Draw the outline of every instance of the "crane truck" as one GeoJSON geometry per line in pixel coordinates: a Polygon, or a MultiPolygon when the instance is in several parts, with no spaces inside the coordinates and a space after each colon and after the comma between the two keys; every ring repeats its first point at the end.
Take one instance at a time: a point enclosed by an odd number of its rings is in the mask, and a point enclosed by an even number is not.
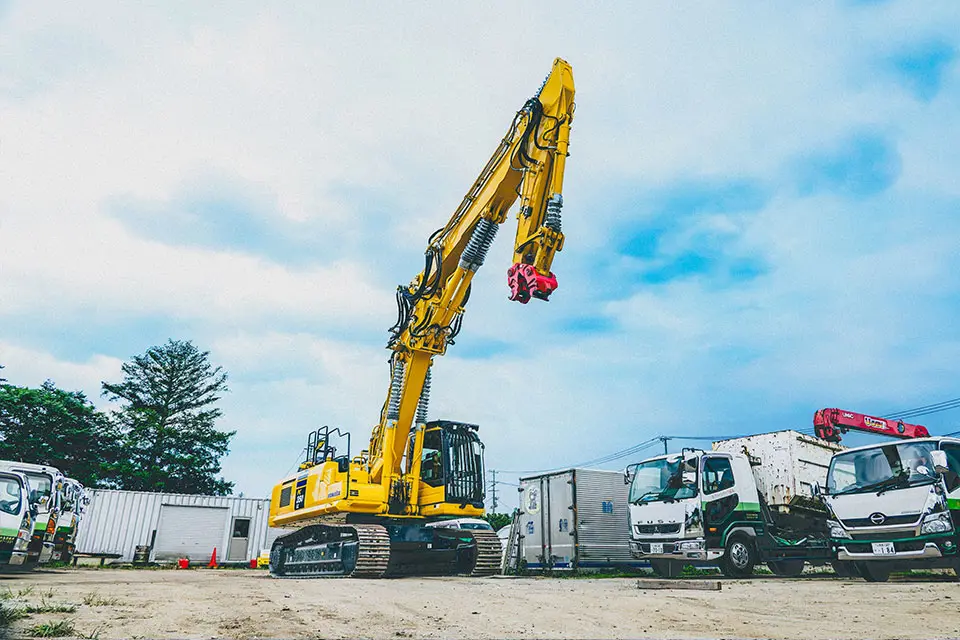
{"type": "Polygon", "coordinates": [[[558,284],[550,265],[565,241],[561,230],[562,184],[574,111],[574,86],[571,66],[559,57],[537,93],[516,113],[504,137],[447,223],[429,237],[423,269],[409,284],[397,287],[398,320],[390,330],[390,378],[387,395],[367,448],[351,458],[349,434],[325,426],[308,436],[307,457],[298,472],[276,484],[271,495],[270,526],[298,529],[275,540],[270,553],[270,571],[274,576],[309,577],[490,574],[498,570],[502,548],[494,532],[425,525],[446,518],[483,515],[484,487],[483,447],[476,425],[459,421],[426,419],[433,357],[443,355],[459,333],[472,281],[510,208],[519,200],[513,265],[507,271],[510,299],[524,304],[533,299],[547,300],[558,284]],[[336,444],[346,442],[346,453],[338,453],[336,444]]]}
{"type": "Polygon", "coordinates": [[[57,522],[62,506],[64,483],[64,477],[58,468],[47,465],[8,461],[0,461],[0,471],[11,471],[23,474],[29,479],[30,487],[29,500],[36,508],[33,533],[28,549],[28,562],[44,564],[52,560],[57,522]]]}
{"type": "Polygon", "coordinates": [[[836,555],[835,569],[843,576],[859,575],[869,582],[885,582],[892,571],[919,568],[949,568],[960,576],[960,438],[932,437],[925,427],[838,409],[822,409],[815,414],[814,425],[820,436],[838,442],[843,432],[851,430],[887,435],[905,441],[875,444],[836,452],[830,463],[821,497],[830,512],[829,533],[836,555]]]}
{"type": "Polygon", "coordinates": [[[724,574],[733,578],[750,576],[756,564],[765,563],[775,575],[790,576],[800,575],[806,563],[825,564],[832,560],[826,509],[815,497],[817,485],[823,480],[832,455],[840,450],[840,446],[790,430],[714,442],[712,451],[690,449],[645,460],[627,468],[626,480],[631,484],[629,496],[630,550],[634,558],[649,561],[654,572],[663,577],[677,577],[685,565],[719,565],[724,574]]]}

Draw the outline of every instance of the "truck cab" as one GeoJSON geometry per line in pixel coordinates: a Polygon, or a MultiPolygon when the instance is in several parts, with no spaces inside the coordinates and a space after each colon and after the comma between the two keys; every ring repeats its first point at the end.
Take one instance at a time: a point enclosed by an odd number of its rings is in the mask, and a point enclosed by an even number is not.
{"type": "Polygon", "coordinates": [[[47,563],[52,559],[57,520],[61,511],[64,486],[64,475],[56,468],[51,466],[11,461],[0,461],[0,471],[11,471],[23,474],[29,480],[30,488],[29,501],[36,509],[33,532],[28,549],[28,562],[47,563]]]}
{"type": "Polygon", "coordinates": [[[629,498],[631,553],[636,559],[648,559],[655,573],[670,577],[678,575],[683,565],[720,564],[726,574],[741,575],[751,572],[756,559],[744,546],[744,540],[750,543],[763,533],[764,524],[760,514],[759,498],[748,460],[742,455],[686,450],[682,453],[657,457],[634,465],[629,472],[632,476],[629,498]]]}
{"type": "Polygon", "coordinates": [[[29,481],[22,473],[4,471],[0,471],[0,566],[13,565],[22,565],[26,560],[33,527],[34,512],[29,499],[31,491],[29,481]]]}
{"type": "Polygon", "coordinates": [[[952,568],[960,577],[960,556],[958,552],[960,524],[960,438],[930,437],[849,449],[833,456],[827,476],[823,499],[830,511],[829,530],[840,570],[852,574],[858,573],[868,581],[886,581],[892,571],[916,568],[952,568]]]}

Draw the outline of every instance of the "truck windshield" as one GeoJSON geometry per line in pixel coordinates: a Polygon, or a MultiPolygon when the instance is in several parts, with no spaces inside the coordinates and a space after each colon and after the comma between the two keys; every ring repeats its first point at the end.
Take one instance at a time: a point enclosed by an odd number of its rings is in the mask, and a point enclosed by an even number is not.
{"type": "Polygon", "coordinates": [[[29,478],[31,489],[31,494],[30,498],[32,502],[36,503],[40,498],[45,496],[49,497],[52,492],[52,480],[48,475],[34,472],[26,472],[25,475],[29,478]]]}
{"type": "Polygon", "coordinates": [[[827,474],[827,487],[830,494],[856,493],[872,491],[897,486],[914,486],[932,482],[937,478],[929,453],[937,448],[937,443],[928,441],[893,444],[839,454],[833,457],[827,474]]]}
{"type": "Polygon", "coordinates": [[[0,511],[17,516],[20,512],[22,497],[22,487],[19,481],[14,478],[6,477],[0,477],[0,511]]]}
{"type": "Polygon", "coordinates": [[[695,474],[689,474],[695,477],[685,477],[681,472],[681,457],[650,460],[637,465],[629,496],[630,502],[635,504],[652,501],[690,498],[697,495],[696,481],[695,474]]]}

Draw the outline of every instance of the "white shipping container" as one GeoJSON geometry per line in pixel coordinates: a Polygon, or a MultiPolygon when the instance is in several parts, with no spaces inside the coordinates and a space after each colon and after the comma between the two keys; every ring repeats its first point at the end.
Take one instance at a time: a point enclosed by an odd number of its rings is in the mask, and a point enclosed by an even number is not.
{"type": "Polygon", "coordinates": [[[845,447],[791,430],[787,430],[713,442],[713,450],[726,453],[747,455],[751,460],[751,464],[760,494],[771,508],[782,509],[800,505],[813,498],[813,485],[824,486],[830,461],[833,455],[845,447]]]}
{"type": "Polygon", "coordinates": [[[577,570],[591,570],[629,566],[646,566],[647,562],[634,561],[629,551],[628,497],[629,489],[622,472],[585,469],[571,469],[564,471],[520,479],[520,500],[519,525],[521,557],[528,569],[577,570]]]}

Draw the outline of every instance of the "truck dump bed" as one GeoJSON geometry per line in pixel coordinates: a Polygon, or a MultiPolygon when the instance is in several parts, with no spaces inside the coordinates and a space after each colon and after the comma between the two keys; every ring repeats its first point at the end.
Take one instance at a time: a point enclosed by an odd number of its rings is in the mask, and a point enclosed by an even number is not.
{"type": "Polygon", "coordinates": [[[791,430],[786,430],[720,441],[713,443],[713,450],[721,452],[747,455],[750,459],[759,492],[771,509],[778,511],[790,511],[791,507],[822,510],[823,506],[813,499],[813,485],[824,486],[830,461],[833,455],[845,447],[791,430]]]}

